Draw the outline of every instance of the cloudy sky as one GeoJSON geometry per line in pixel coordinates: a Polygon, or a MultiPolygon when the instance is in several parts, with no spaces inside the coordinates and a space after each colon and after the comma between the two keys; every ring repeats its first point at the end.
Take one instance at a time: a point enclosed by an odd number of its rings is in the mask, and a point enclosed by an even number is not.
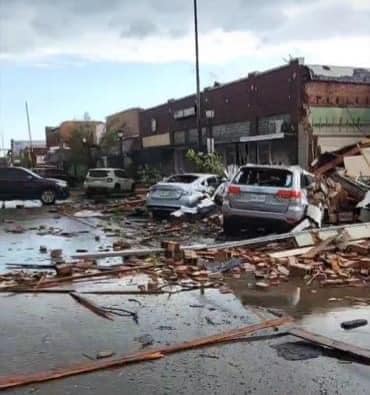
{"type": "MultiPolygon", "coordinates": [[[[24,101],[28,99],[34,138],[44,138],[44,125],[56,125],[66,119],[80,119],[86,111],[95,119],[103,120],[106,115],[131,106],[147,107],[168,99],[190,93],[194,90],[193,0],[35,0],[0,0],[0,129],[6,144],[11,137],[20,139],[27,136],[24,101]]],[[[290,57],[305,57],[305,63],[370,66],[370,0],[198,0],[199,14],[201,77],[202,86],[209,85],[216,80],[222,82],[245,76],[250,71],[267,69],[281,64],[290,57]]]]}

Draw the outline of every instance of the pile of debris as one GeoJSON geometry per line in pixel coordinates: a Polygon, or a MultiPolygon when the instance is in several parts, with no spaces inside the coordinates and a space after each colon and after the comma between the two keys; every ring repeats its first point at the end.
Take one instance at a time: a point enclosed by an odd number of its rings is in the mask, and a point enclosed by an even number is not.
{"type": "Polygon", "coordinates": [[[318,179],[315,190],[310,197],[314,203],[321,203],[328,211],[328,217],[329,223],[353,222],[359,219],[366,222],[370,217],[370,140],[364,140],[358,144],[345,147],[333,152],[327,152],[323,154],[312,163],[312,171],[318,179]]]}
{"type": "Polygon", "coordinates": [[[323,176],[318,176],[314,183],[308,192],[308,200],[310,204],[320,208],[327,214],[324,221],[331,224],[350,223],[357,221],[356,210],[357,200],[350,196],[350,195],[339,182],[335,181],[333,178],[322,175],[323,176]]]}
{"type": "MultiPolygon", "coordinates": [[[[209,288],[220,288],[220,292],[231,292],[225,285],[228,278],[245,279],[251,287],[265,288],[277,285],[292,278],[306,281],[306,285],[322,286],[329,285],[368,286],[370,282],[370,224],[360,224],[327,229],[319,231],[310,231],[271,236],[237,242],[228,242],[223,244],[182,246],[179,242],[173,241],[162,242],[161,248],[130,249],[130,245],[120,242],[115,244],[115,251],[77,254],[71,258],[76,260],[70,263],[63,259],[61,250],[51,250],[51,265],[42,268],[48,272],[40,271],[34,274],[27,274],[23,272],[8,273],[0,278],[0,290],[5,291],[39,290],[53,288],[65,283],[73,283],[92,281],[102,277],[115,278],[141,273],[147,276],[146,284],[141,284],[132,292],[143,293],[160,293],[209,288]],[[97,265],[96,260],[114,256],[124,258],[123,264],[108,267],[97,265]]],[[[24,264],[14,269],[37,269],[38,266],[24,264]]]]}

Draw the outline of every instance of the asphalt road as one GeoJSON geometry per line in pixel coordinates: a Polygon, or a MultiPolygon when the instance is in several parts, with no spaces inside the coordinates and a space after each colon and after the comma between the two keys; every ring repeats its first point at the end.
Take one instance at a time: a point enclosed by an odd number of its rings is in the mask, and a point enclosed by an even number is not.
{"type": "MultiPolygon", "coordinates": [[[[111,350],[118,356],[143,349],[143,339],[151,339],[154,347],[192,339],[258,322],[262,319],[253,306],[259,305],[283,309],[296,318],[297,324],[314,331],[365,347],[370,348],[370,330],[368,326],[345,332],[340,326],[340,321],[358,318],[370,318],[370,307],[365,303],[353,303],[354,298],[370,297],[367,289],[301,290],[297,293],[298,284],[289,284],[278,289],[258,291],[248,289],[242,279],[229,284],[235,293],[223,295],[217,290],[209,290],[203,295],[198,292],[188,292],[171,296],[128,296],[90,296],[98,305],[114,306],[136,311],[139,318],[138,325],[130,317],[118,317],[112,322],[96,316],[73,300],[69,295],[0,295],[0,376],[37,372],[90,360],[100,351],[111,350]]],[[[241,342],[176,354],[159,360],[6,391],[10,394],[80,394],[223,394],[370,394],[370,367],[354,362],[343,361],[338,355],[325,352],[309,345],[302,348],[301,341],[290,336],[261,341],[241,342]]],[[[48,257],[39,253],[39,245],[63,248],[67,254],[82,248],[90,249],[96,234],[94,229],[87,230],[82,224],[50,212],[42,207],[26,210],[4,210],[1,215],[0,234],[0,263],[4,271],[8,262],[48,262],[48,257]],[[19,234],[6,233],[7,220],[12,219],[26,227],[38,229],[40,224],[57,227],[76,234],[72,238],[56,235],[38,235],[35,229],[19,234]]],[[[114,282],[115,287],[135,286],[146,279],[136,277],[114,282]]],[[[101,282],[82,285],[85,289],[113,286],[101,282]]],[[[100,245],[111,244],[112,240],[101,233],[100,245]]]]}

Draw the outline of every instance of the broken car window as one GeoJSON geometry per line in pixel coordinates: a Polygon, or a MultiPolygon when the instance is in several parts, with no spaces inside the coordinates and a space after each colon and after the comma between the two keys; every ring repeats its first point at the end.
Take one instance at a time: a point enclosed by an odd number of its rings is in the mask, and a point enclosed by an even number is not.
{"type": "Polygon", "coordinates": [[[183,183],[188,184],[192,183],[198,179],[198,177],[193,175],[175,175],[168,178],[167,182],[170,183],[183,183]]]}
{"type": "Polygon", "coordinates": [[[292,186],[293,176],[291,172],[286,170],[278,169],[270,169],[258,168],[246,168],[241,170],[239,174],[236,177],[234,182],[235,184],[255,186],[270,187],[283,187],[288,188],[292,186]]]}

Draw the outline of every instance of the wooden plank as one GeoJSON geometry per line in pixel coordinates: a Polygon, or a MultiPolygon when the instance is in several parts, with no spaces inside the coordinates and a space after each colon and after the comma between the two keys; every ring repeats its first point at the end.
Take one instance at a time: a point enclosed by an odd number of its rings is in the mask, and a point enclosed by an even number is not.
{"type": "Polygon", "coordinates": [[[84,260],[93,259],[103,259],[113,257],[141,256],[146,256],[163,253],[166,251],[162,248],[146,248],[144,249],[128,249],[115,251],[105,252],[86,253],[76,254],[71,256],[72,259],[84,260]]]}
{"type": "Polygon", "coordinates": [[[279,259],[286,258],[290,257],[297,256],[307,253],[313,247],[309,246],[311,247],[307,247],[292,249],[281,251],[271,253],[267,254],[272,258],[279,259]]]}
{"type": "Polygon", "coordinates": [[[303,255],[303,258],[309,259],[313,259],[314,258],[319,254],[327,249],[330,245],[332,243],[337,239],[338,235],[336,235],[323,240],[316,245],[311,248],[308,252],[303,255]]]}
{"type": "Polygon", "coordinates": [[[103,318],[113,321],[113,319],[110,315],[110,314],[105,311],[94,303],[89,300],[88,299],[77,294],[77,293],[72,292],[71,291],[70,296],[80,304],[95,314],[103,318]]]}
{"type": "MultiPolygon", "coordinates": [[[[169,294],[173,292],[166,292],[161,290],[155,291],[151,291],[143,290],[145,291],[135,290],[88,290],[84,291],[79,291],[79,294],[84,294],[107,295],[156,295],[169,294]]],[[[22,288],[10,290],[4,290],[0,288],[0,293],[17,294],[69,294],[77,291],[74,289],[57,289],[53,288],[47,289],[22,288]]]]}
{"type": "MultiPolygon", "coordinates": [[[[303,255],[312,249],[311,245],[308,247],[303,247],[294,249],[290,249],[271,253],[268,254],[271,258],[280,259],[297,256],[303,255]]],[[[350,250],[353,248],[353,250],[359,253],[363,253],[367,252],[368,248],[365,246],[361,246],[359,243],[363,242],[365,240],[359,240],[355,241],[352,241],[348,243],[347,244],[350,250]]],[[[334,246],[329,246],[326,250],[326,251],[330,251],[336,247],[334,246]]]]}
{"type": "MultiPolygon", "coordinates": [[[[68,282],[75,282],[82,281],[86,279],[91,279],[93,280],[100,277],[120,275],[125,273],[129,273],[135,271],[148,269],[153,267],[155,265],[149,264],[138,266],[132,266],[120,267],[120,268],[108,271],[93,273],[84,274],[68,276],[59,278],[52,278],[49,280],[45,280],[41,285],[45,288],[56,286],[61,283],[68,282]]],[[[17,289],[22,290],[22,286],[17,285],[16,286],[4,288],[1,290],[11,292],[14,290],[15,292],[17,289]]],[[[36,283],[32,284],[28,284],[29,286],[36,285],[36,283]]]]}
{"type": "Polygon", "coordinates": [[[343,154],[342,155],[338,155],[336,158],[329,162],[314,170],[314,174],[317,176],[320,176],[324,174],[329,171],[333,170],[339,165],[343,163],[344,156],[351,155],[356,155],[360,153],[360,147],[358,146],[354,146],[356,147],[353,147],[343,154]]]}
{"type": "Polygon", "coordinates": [[[245,339],[245,337],[253,334],[260,330],[271,328],[277,328],[292,322],[291,318],[285,316],[284,318],[274,319],[241,328],[173,345],[127,355],[117,358],[106,360],[100,360],[77,364],[64,368],[57,368],[49,371],[30,374],[23,374],[0,377],[0,390],[38,383],[44,382],[77,375],[115,367],[121,367],[129,364],[158,359],[170,354],[199,348],[241,339],[245,339]]]}
{"type": "Polygon", "coordinates": [[[356,358],[360,358],[370,364],[370,350],[340,341],[329,338],[325,336],[321,335],[305,330],[301,328],[292,328],[287,331],[292,335],[304,339],[316,344],[338,350],[351,356],[356,358]]]}

